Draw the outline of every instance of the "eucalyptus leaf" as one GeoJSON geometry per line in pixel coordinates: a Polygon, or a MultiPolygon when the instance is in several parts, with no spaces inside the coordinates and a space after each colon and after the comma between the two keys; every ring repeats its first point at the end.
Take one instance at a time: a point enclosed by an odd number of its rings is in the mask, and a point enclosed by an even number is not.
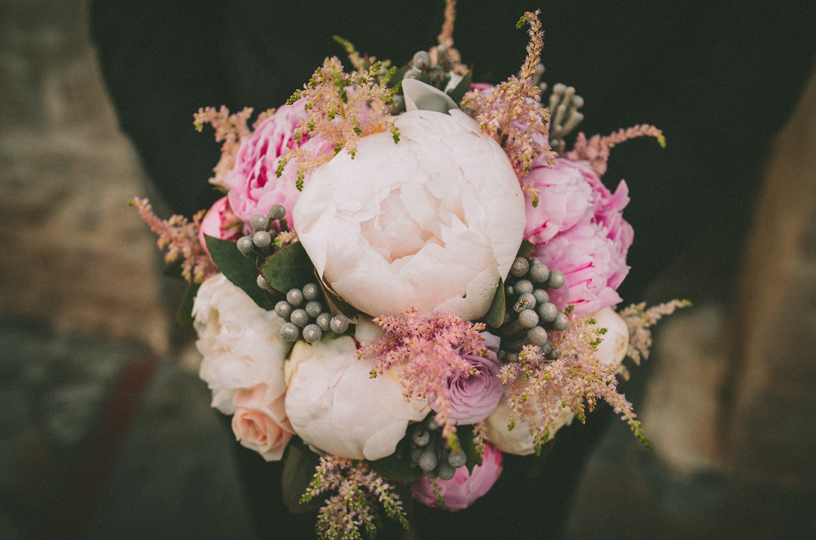
{"type": "Polygon", "coordinates": [[[192,312],[196,295],[201,285],[197,283],[191,283],[187,288],[184,296],[177,312],[176,321],[178,325],[186,325],[192,321],[192,312]]]}
{"type": "Polygon", "coordinates": [[[517,257],[527,257],[536,249],[536,245],[532,243],[527,240],[523,240],[519,249],[517,253],[517,257]]]}
{"type": "Polygon", "coordinates": [[[262,274],[271,287],[284,294],[293,288],[300,288],[313,281],[314,273],[314,266],[300,241],[296,242],[281,249],[265,260],[260,269],[262,274]]]}
{"type": "Polygon", "coordinates": [[[505,315],[506,305],[504,282],[500,279],[491,305],[487,313],[482,320],[489,326],[495,328],[499,328],[503,324],[505,315]]]}
{"type": "Polygon", "coordinates": [[[456,87],[448,91],[447,94],[458,104],[460,104],[463,97],[470,89],[472,78],[472,71],[469,70],[463,77],[456,87]]]}
{"type": "Polygon", "coordinates": [[[308,513],[317,509],[323,504],[321,498],[317,497],[305,503],[299,502],[312,480],[319,464],[319,456],[311,450],[297,438],[292,438],[287,450],[288,454],[284,462],[282,474],[282,495],[283,501],[289,511],[296,514],[308,513]]]}
{"type": "Polygon", "coordinates": [[[241,289],[260,307],[267,310],[272,310],[274,305],[266,294],[257,284],[258,271],[255,263],[241,254],[238,249],[235,242],[220,239],[205,235],[205,240],[212,259],[220,271],[228,280],[241,289]]]}
{"type": "Polygon", "coordinates": [[[473,427],[472,425],[464,425],[462,426],[457,426],[457,433],[462,451],[464,452],[467,458],[466,465],[469,473],[473,473],[473,468],[477,465],[482,465],[482,457],[478,452],[474,438],[473,427]]]}

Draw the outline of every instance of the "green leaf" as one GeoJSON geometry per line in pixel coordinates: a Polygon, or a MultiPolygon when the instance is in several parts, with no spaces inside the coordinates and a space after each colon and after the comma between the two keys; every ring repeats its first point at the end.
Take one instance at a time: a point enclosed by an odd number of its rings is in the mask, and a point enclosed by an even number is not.
{"type": "Polygon", "coordinates": [[[461,426],[457,426],[457,434],[461,447],[467,458],[466,465],[469,473],[472,473],[475,465],[482,465],[482,457],[478,452],[474,438],[473,429],[474,426],[470,425],[465,425],[461,426]]]}
{"type": "Polygon", "coordinates": [[[411,450],[406,438],[399,443],[397,450],[392,454],[384,458],[368,462],[373,470],[385,478],[391,480],[401,483],[411,483],[417,480],[422,474],[422,469],[419,467],[411,467],[408,461],[408,456],[411,450]],[[403,456],[404,457],[397,457],[397,453],[403,456]]]}
{"type": "Polygon", "coordinates": [[[165,276],[171,277],[183,280],[182,273],[182,259],[180,258],[175,261],[166,264],[163,272],[165,276]]]}
{"type": "Polygon", "coordinates": [[[178,325],[186,325],[192,321],[192,312],[196,295],[200,287],[200,283],[191,283],[187,288],[184,296],[177,312],[176,321],[178,325]]]}
{"type": "MultiPolygon", "coordinates": [[[[407,73],[411,68],[407,65],[404,66],[397,69],[397,70],[388,83],[388,87],[392,88],[402,84],[401,83],[404,78],[405,73],[407,73]]],[[[398,94],[402,94],[402,90],[401,85],[398,94]]]]}
{"type": "Polygon", "coordinates": [[[542,445],[540,453],[537,457],[536,455],[529,456],[529,465],[527,473],[527,476],[530,481],[534,480],[542,474],[545,468],[547,455],[551,452],[556,442],[553,438],[542,445]]]}
{"type": "Polygon", "coordinates": [[[242,255],[238,250],[235,242],[220,239],[205,235],[206,244],[212,258],[221,273],[235,285],[240,288],[260,307],[267,310],[271,310],[275,307],[267,295],[257,284],[258,271],[255,263],[242,255]]]}
{"type": "Polygon", "coordinates": [[[447,92],[450,97],[458,104],[460,104],[463,97],[470,89],[471,82],[472,78],[472,71],[469,70],[463,77],[456,87],[452,89],[447,92]]]}
{"type": "Polygon", "coordinates": [[[311,483],[319,463],[319,456],[313,452],[297,438],[293,438],[288,446],[288,454],[284,462],[282,474],[282,498],[289,511],[296,514],[308,513],[315,510],[321,506],[323,502],[319,496],[305,503],[300,503],[301,498],[311,483]]]}
{"type": "Polygon", "coordinates": [[[301,288],[306,284],[314,281],[314,266],[300,241],[282,248],[267,259],[260,268],[262,274],[271,287],[284,294],[293,288],[301,288]]]}
{"type": "Polygon", "coordinates": [[[504,323],[506,305],[504,282],[500,279],[491,305],[487,313],[482,320],[489,326],[495,328],[499,328],[504,323]]]}
{"type": "Polygon", "coordinates": [[[517,253],[517,257],[528,257],[534,250],[538,246],[526,240],[523,240],[519,249],[517,253]]]}

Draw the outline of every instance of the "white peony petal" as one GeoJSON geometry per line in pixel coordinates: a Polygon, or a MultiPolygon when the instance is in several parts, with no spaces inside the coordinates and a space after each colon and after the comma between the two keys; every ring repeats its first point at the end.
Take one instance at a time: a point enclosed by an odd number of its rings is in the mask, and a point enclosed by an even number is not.
{"type": "Polygon", "coordinates": [[[283,366],[291,344],[280,338],[279,331],[284,321],[273,312],[260,308],[239,288],[234,285],[220,273],[207,279],[201,286],[196,296],[193,311],[194,325],[199,337],[195,345],[204,357],[200,369],[200,375],[213,391],[213,406],[227,414],[231,414],[236,410],[231,401],[235,390],[266,384],[265,402],[272,403],[286,391],[283,366]]]}
{"type": "Polygon", "coordinates": [[[404,437],[409,421],[418,421],[424,418],[429,409],[426,402],[415,400],[408,402],[404,399],[401,385],[390,377],[382,376],[370,379],[371,362],[357,359],[355,341],[346,335],[335,339],[324,339],[312,345],[302,342],[295,344],[287,370],[287,376],[291,381],[286,397],[286,413],[295,432],[308,444],[323,451],[345,458],[374,460],[393,454],[398,442],[404,437]]]}
{"type": "Polygon", "coordinates": [[[323,279],[345,300],[361,311],[372,315],[397,315],[412,306],[423,314],[449,309],[470,320],[481,317],[488,310],[499,279],[506,277],[521,242],[525,224],[524,198],[506,154],[492,139],[480,133],[478,123],[460,111],[453,110],[448,114],[419,110],[399,116],[396,122],[401,134],[401,143],[394,144],[389,133],[371,135],[360,140],[354,161],[344,151],[314,172],[295,209],[299,238],[323,279]]]}

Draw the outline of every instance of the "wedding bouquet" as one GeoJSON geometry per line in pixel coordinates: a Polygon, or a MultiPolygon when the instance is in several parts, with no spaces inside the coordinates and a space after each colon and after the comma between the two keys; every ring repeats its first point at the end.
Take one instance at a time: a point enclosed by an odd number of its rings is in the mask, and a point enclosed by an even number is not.
{"type": "Polygon", "coordinates": [[[160,221],[145,200],[132,200],[190,286],[179,312],[179,322],[193,321],[203,359],[199,373],[213,391],[213,406],[231,416],[236,439],[268,461],[284,460],[284,499],[295,512],[319,503],[318,531],[327,538],[359,537],[361,527],[373,534],[377,503],[406,526],[411,500],[452,510],[464,509],[489,490],[502,471],[502,453],[533,454],[576,416],[582,423],[599,398],[607,401],[643,442],[649,445],[629,402],[616,389],[616,374],[627,375],[620,362],[627,354],[636,361],[648,355],[651,324],[685,303],[677,301],[647,310],[640,304],[615,312],[633,230],[621,215],[630,198],[623,180],[613,193],[601,182],[610,148],[626,139],[647,135],[664,142],[660,130],[645,124],[604,137],[579,134],[568,152],[564,139],[581,120],[582,100],[571,87],[555,85],[544,107],[541,58],[543,34],[537,13],[525,13],[518,25],[529,26],[530,43],[520,73],[497,86],[474,84],[451,40],[455,3],[449,0],[440,43],[400,68],[361,55],[343,39],[353,70],[347,74],[338,58],[329,58],[285,106],[260,114],[249,128],[251,108],[232,115],[224,108],[199,110],[195,125],[211,124],[224,147],[211,182],[226,195],[191,221],[179,216],[160,221]]]}

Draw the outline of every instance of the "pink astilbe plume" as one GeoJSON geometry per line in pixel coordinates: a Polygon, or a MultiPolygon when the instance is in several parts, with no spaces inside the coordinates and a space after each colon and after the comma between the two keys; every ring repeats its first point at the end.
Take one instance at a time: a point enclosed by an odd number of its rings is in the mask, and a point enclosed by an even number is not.
{"type": "Polygon", "coordinates": [[[321,457],[312,482],[300,501],[306,503],[319,494],[332,490],[337,490],[337,494],[329,498],[318,513],[317,532],[323,539],[361,539],[359,527],[363,525],[369,537],[373,538],[376,531],[375,515],[370,508],[378,501],[382,504],[388,516],[399,521],[408,530],[408,521],[400,499],[393,487],[378,474],[365,462],[330,456],[321,457]]]}
{"type": "Polygon", "coordinates": [[[451,447],[458,450],[454,421],[450,418],[451,410],[448,380],[455,372],[465,372],[476,375],[476,371],[462,358],[467,355],[487,356],[488,352],[479,333],[484,329],[484,324],[465,321],[453,313],[438,314],[431,318],[422,317],[413,309],[408,309],[404,315],[378,317],[373,321],[386,331],[387,335],[365,346],[358,351],[358,357],[374,360],[375,365],[371,372],[372,378],[382,374],[394,367],[400,368],[400,378],[406,397],[430,398],[432,407],[437,412],[436,421],[443,429],[442,433],[451,447]]]}
{"type": "MultiPolygon", "coordinates": [[[[396,143],[400,138],[389,108],[394,104],[393,93],[397,90],[387,88],[387,83],[395,70],[382,74],[382,63],[376,61],[367,70],[346,74],[338,58],[332,57],[325,60],[323,66],[316,71],[307,85],[292,96],[288,104],[303,98],[308,120],[295,131],[295,141],[318,136],[334,145],[334,155],[344,149],[354,158],[358,139],[364,136],[390,130],[396,143]]],[[[300,190],[304,176],[333,157],[332,153],[320,153],[314,156],[300,146],[287,151],[279,165],[279,174],[290,159],[297,159],[299,165],[298,176],[298,186],[300,190]]]]}
{"type": "MultiPolygon", "coordinates": [[[[525,23],[530,25],[529,33],[531,40],[527,47],[527,56],[518,77],[513,76],[489,91],[474,90],[464,95],[461,107],[477,120],[480,124],[482,131],[490,135],[505,149],[517,175],[521,177],[530,172],[533,160],[542,154],[552,164],[556,156],[546,139],[550,112],[539,103],[541,89],[534,82],[536,67],[539,63],[543,42],[543,31],[538,17],[540,10],[533,13],[527,11],[516,26],[520,29],[525,23]]],[[[523,184],[522,188],[529,192],[534,205],[538,204],[535,189],[523,184]]]]}
{"type": "MultiPolygon", "coordinates": [[[[209,181],[216,185],[223,185],[223,179],[227,172],[233,168],[236,154],[240,146],[241,140],[252,132],[246,123],[253,113],[253,108],[245,108],[236,114],[231,114],[226,106],[222,106],[217,110],[213,107],[201,108],[194,116],[194,125],[197,131],[202,131],[204,123],[208,123],[215,129],[215,138],[217,142],[223,142],[221,150],[221,157],[214,169],[215,176],[209,181]]],[[[270,110],[260,114],[253,126],[254,128],[275,111],[270,110]]]]}
{"type": "Polygon", "coordinates": [[[525,346],[517,361],[504,366],[500,378],[507,386],[507,404],[511,411],[509,428],[513,429],[519,420],[528,426],[534,437],[536,454],[540,452],[541,445],[549,439],[551,429],[562,408],[568,407],[581,422],[585,422],[586,412],[594,410],[598,398],[607,401],[630,426],[636,437],[647,447],[651,447],[632,409],[632,405],[616,389],[617,382],[615,374],[618,365],[601,363],[595,356],[596,347],[600,342],[601,332],[593,327],[594,320],[586,318],[572,320],[566,331],[552,333],[551,346],[560,354],[556,360],[550,360],[535,346],[525,346]]]}
{"type": "Polygon", "coordinates": [[[199,241],[199,235],[200,223],[205,211],[198,212],[190,223],[184,216],[174,215],[168,220],[162,220],[153,213],[150,205],[146,199],[133,198],[127,203],[131,206],[135,206],[143,220],[147,223],[152,231],[158,235],[157,244],[160,250],[167,249],[165,256],[165,263],[173,263],[181,258],[182,278],[191,283],[201,283],[210,276],[219,272],[217,268],[199,241]]]}
{"type": "Polygon", "coordinates": [[[469,71],[468,67],[461,63],[461,55],[459,51],[453,47],[453,34],[456,15],[456,0],[446,0],[446,7],[444,13],[444,22],[440,33],[437,38],[438,45],[430,49],[431,66],[435,66],[447,64],[447,69],[456,74],[463,76],[469,71]]]}
{"type": "Polygon", "coordinates": [[[587,160],[594,171],[600,176],[606,172],[608,159],[611,148],[627,140],[645,136],[655,137],[662,148],[666,143],[662,131],[651,125],[644,124],[620,130],[605,137],[594,135],[588,142],[583,132],[579,133],[574,144],[573,150],[566,152],[565,157],[572,161],[587,160]]]}
{"type": "Polygon", "coordinates": [[[687,300],[680,300],[676,299],[669,302],[660,304],[646,310],[645,303],[633,304],[618,312],[626,323],[630,334],[630,340],[626,355],[639,365],[641,359],[648,359],[652,340],[651,332],[649,328],[655,324],[664,316],[671,315],[676,309],[692,306],[691,302],[687,300]]]}

